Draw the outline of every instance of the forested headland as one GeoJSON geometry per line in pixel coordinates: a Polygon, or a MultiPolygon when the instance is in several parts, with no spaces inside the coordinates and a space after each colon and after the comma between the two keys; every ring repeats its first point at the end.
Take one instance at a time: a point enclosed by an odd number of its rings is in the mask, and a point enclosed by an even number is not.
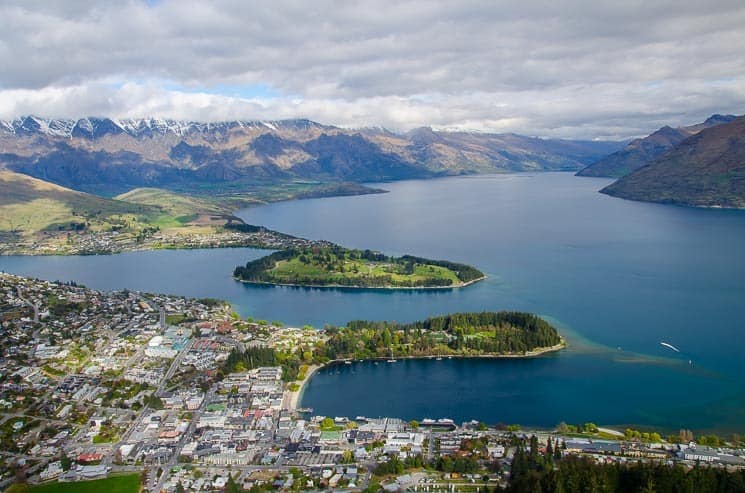
{"type": "Polygon", "coordinates": [[[554,327],[536,315],[520,312],[502,312],[456,313],[404,324],[384,321],[351,321],[343,327],[327,326],[320,332],[321,336],[314,344],[300,344],[281,350],[271,347],[252,347],[232,350],[220,372],[224,374],[249,370],[265,366],[283,366],[283,379],[289,381],[296,380],[303,365],[323,365],[333,360],[403,357],[452,356],[529,356],[563,347],[564,342],[554,327]]]}
{"type": "Polygon", "coordinates": [[[471,356],[506,355],[525,355],[561,345],[563,341],[555,327],[539,317],[530,313],[501,311],[502,312],[459,313],[429,318],[425,320],[403,324],[392,322],[353,321],[340,328],[332,327],[326,329],[327,338],[323,355],[330,360],[352,358],[414,357],[442,355],[471,356]]]}

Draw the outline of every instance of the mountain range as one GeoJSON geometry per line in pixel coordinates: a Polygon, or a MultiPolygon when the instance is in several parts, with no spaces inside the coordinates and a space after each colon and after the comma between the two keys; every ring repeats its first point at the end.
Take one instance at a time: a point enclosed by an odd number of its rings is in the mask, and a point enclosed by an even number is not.
{"type": "Polygon", "coordinates": [[[348,129],[326,125],[307,120],[195,122],[160,119],[114,119],[108,118],[52,119],[28,116],[0,122],[0,167],[78,190],[111,197],[138,187],[161,187],[179,191],[216,193],[272,184],[306,181],[329,183],[352,182],[356,183],[477,173],[516,171],[577,170],[622,147],[625,143],[532,138],[521,135],[439,131],[421,127],[403,134],[376,128],[348,129]]]}
{"type": "Polygon", "coordinates": [[[577,173],[578,176],[587,176],[620,178],[651,162],[679,144],[688,137],[708,128],[730,122],[736,118],[734,115],[724,115],[714,114],[702,123],[688,126],[673,128],[669,126],[665,126],[646,137],[634,140],[622,149],[606,156],[577,173]]]}
{"type": "MultiPolygon", "coordinates": [[[[347,129],[304,120],[260,121],[237,121],[206,123],[149,118],[120,120],[106,118],[46,119],[31,116],[0,122],[0,171],[5,170],[4,187],[28,203],[33,190],[47,190],[41,199],[49,200],[52,188],[43,186],[47,181],[70,190],[53,189],[56,200],[74,212],[86,209],[80,205],[94,203],[70,193],[80,191],[121,200],[111,204],[96,203],[97,208],[121,213],[131,197],[121,194],[144,187],[165,190],[217,200],[223,206],[254,201],[382,192],[362,183],[465,174],[522,171],[582,170],[580,176],[621,177],[601,192],[628,199],[711,207],[745,207],[745,117],[715,114],[700,124],[674,128],[666,126],[646,137],[629,142],[597,142],[533,138],[519,135],[440,131],[425,127],[399,134],[380,128],[347,129]],[[28,176],[43,180],[32,186],[20,176],[28,176]]],[[[201,202],[188,210],[209,211],[201,202]]],[[[172,197],[161,191],[159,197],[172,197]]],[[[137,210],[138,215],[153,213],[137,210]]]]}

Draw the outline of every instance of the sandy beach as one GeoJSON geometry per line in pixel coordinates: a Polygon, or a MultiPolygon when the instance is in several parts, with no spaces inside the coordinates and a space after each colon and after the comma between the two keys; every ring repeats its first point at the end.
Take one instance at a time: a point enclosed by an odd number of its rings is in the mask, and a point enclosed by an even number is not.
{"type": "Polygon", "coordinates": [[[323,365],[311,365],[306,372],[305,377],[302,381],[296,382],[300,384],[297,392],[289,392],[289,396],[287,400],[285,408],[294,411],[298,408],[298,405],[306,384],[308,382],[315,372],[319,370],[323,365]]]}

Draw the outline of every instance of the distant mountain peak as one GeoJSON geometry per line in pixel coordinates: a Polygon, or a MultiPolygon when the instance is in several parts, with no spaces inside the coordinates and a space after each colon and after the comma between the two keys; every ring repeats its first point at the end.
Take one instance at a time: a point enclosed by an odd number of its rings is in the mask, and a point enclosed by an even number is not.
{"type": "Polygon", "coordinates": [[[715,125],[724,123],[728,123],[732,121],[738,117],[730,114],[728,115],[714,114],[705,120],[704,124],[709,125],[715,125]]]}
{"type": "Polygon", "coordinates": [[[673,128],[667,124],[646,137],[634,140],[622,149],[599,160],[577,173],[580,176],[613,177],[622,177],[650,163],[675,147],[688,137],[709,128],[728,123],[738,118],[732,115],[726,115],[714,114],[701,123],[683,127],[673,128]]]}

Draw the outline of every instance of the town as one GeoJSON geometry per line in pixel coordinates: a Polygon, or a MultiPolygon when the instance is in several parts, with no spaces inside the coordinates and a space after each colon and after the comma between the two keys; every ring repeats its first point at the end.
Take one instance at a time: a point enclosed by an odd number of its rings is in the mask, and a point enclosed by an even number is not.
{"type": "Polygon", "coordinates": [[[456,423],[446,418],[422,417],[421,421],[406,421],[392,417],[315,416],[312,409],[299,408],[303,385],[318,367],[310,356],[322,348],[327,337],[322,329],[282,327],[281,323],[239,318],[226,303],[212,299],[194,299],[128,291],[100,292],[70,283],[34,280],[0,272],[0,489],[21,483],[74,482],[136,475],[145,492],[272,490],[415,491],[486,491],[507,486],[525,456],[550,462],[572,456],[583,457],[599,464],[645,462],[690,468],[703,464],[729,471],[745,469],[745,451],[738,436],[726,441],[707,435],[696,440],[688,429],[664,438],[655,432],[617,431],[590,424],[560,425],[552,430],[525,429],[515,425],[488,425],[478,422],[456,423]]]}
{"type": "Polygon", "coordinates": [[[231,217],[237,222],[229,222],[219,226],[201,226],[182,231],[178,229],[170,230],[161,230],[156,227],[144,229],[136,232],[116,231],[49,231],[33,237],[23,238],[17,235],[6,238],[0,244],[0,255],[95,255],[159,249],[182,249],[244,247],[281,250],[293,248],[307,248],[317,246],[330,246],[328,242],[303,239],[264,228],[245,224],[240,219],[231,217]]]}

